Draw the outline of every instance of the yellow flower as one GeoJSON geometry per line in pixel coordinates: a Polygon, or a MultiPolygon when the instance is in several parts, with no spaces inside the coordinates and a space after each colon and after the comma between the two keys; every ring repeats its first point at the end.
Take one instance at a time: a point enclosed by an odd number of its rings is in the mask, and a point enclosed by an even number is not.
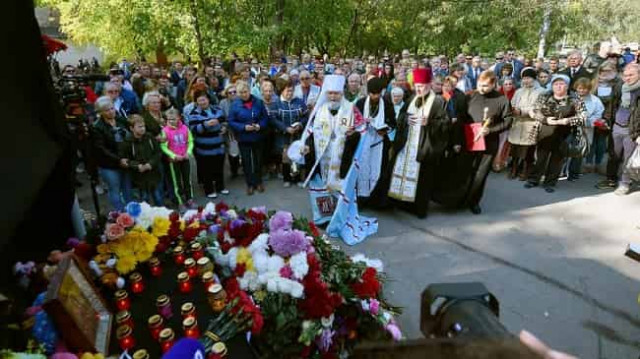
{"type": "Polygon", "coordinates": [[[237,254],[236,259],[237,264],[245,264],[245,267],[247,271],[255,271],[253,264],[253,261],[251,253],[247,248],[243,247],[239,249],[237,254]]]}
{"type": "Polygon", "coordinates": [[[186,224],[185,226],[185,222],[184,220],[180,220],[180,230],[183,231],[184,231],[186,224]]]}
{"type": "Polygon", "coordinates": [[[166,236],[168,233],[169,228],[171,223],[169,219],[162,217],[156,217],[153,222],[152,227],[152,231],[151,231],[154,236],[159,237],[166,236]]]}
{"type": "Polygon", "coordinates": [[[135,255],[135,259],[139,262],[144,262],[148,260],[152,257],[153,253],[152,251],[137,251],[135,255]]]}
{"type": "Polygon", "coordinates": [[[109,253],[110,250],[108,245],[106,244],[100,244],[97,246],[97,250],[98,254],[104,254],[109,253]]]}
{"type": "Polygon", "coordinates": [[[119,257],[116,264],[116,269],[119,273],[124,274],[126,274],[134,270],[136,266],[136,261],[135,257],[130,255],[130,256],[119,257]]]}

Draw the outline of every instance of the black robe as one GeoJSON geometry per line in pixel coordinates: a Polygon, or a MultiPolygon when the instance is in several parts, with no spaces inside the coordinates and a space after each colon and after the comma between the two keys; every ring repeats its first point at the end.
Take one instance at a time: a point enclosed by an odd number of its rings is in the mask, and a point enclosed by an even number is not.
{"type": "Polygon", "coordinates": [[[447,102],[445,99],[445,106],[448,115],[452,121],[450,136],[450,142],[443,159],[439,167],[436,188],[433,194],[432,200],[440,205],[451,208],[457,208],[462,206],[467,197],[473,179],[474,171],[473,166],[475,155],[465,150],[466,144],[464,133],[464,126],[473,122],[468,113],[468,105],[466,95],[461,91],[456,88],[453,95],[447,102]],[[460,152],[455,151],[456,146],[460,146],[460,152]]]}
{"type": "MultiPolygon", "coordinates": [[[[420,169],[415,200],[413,203],[399,202],[398,204],[421,217],[426,216],[430,200],[435,189],[438,170],[450,141],[451,122],[446,113],[443,99],[433,93],[436,97],[429,113],[427,124],[421,127],[420,137],[416,159],[420,164],[420,169]]],[[[392,154],[389,169],[386,174],[390,181],[397,157],[408,141],[409,124],[407,111],[413,100],[413,96],[405,104],[398,117],[396,135],[392,147],[392,154]]]]}
{"type": "MultiPolygon", "coordinates": [[[[385,111],[384,118],[385,123],[389,128],[382,142],[383,149],[383,153],[381,166],[380,177],[375,187],[368,198],[360,197],[358,198],[358,202],[362,207],[383,208],[388,207],[389,203],[387,193],[389,189],[389,183],[390,177],[383,175],[390,170],[389,169],[391,142],[387,133],[396,128],[395,111],[392,103],[383,97],[379,99],[384,102],[385,111]]],[[[358,100],[355,105],[361,113],[364,113],[364,106],[367,98],[363,98],[358,100]]],[[[374,112],[370,113],[371,118],[377,116],[378,110],[377,108],[374,112]]]]}

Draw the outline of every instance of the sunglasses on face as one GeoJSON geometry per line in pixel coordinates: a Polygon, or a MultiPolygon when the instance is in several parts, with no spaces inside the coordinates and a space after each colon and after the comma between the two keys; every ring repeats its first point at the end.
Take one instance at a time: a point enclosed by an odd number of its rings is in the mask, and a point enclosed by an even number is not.
{"type": "Polygon", "coordinates": [[[228,93],[232,95],[236,94],[236,91],[228,91],[228,93]]]}

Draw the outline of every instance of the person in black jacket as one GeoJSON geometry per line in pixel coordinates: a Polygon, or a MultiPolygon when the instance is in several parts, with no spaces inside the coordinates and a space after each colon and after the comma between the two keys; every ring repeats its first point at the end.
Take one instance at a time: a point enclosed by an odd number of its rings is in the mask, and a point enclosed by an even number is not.
{"type": "Polygon", "coordinates": [[[107,184],[109,201],[114,210],[122,210],[124,206],[131,198],[131,186],[130,179],[127,174],[123,169],[128,167],[128,159],[119,157],[119,147],[124,141],[127,136],[127,129],[116,122],[116,112],[112,100],[107,96],[101,96],[95,103],[96,112],[98,113],[98,119],[91,128],[91,135],[93,147],[93,156],[103,181],[107,184]]]}
{"type": "Polygon", "coordinates": [[[156,206],[164,206],[163,194],[155,190],[160,185],[161,175],[160,171],[161,151],[160,147],[154,136],[146,132],[145,123],[145,119],[139,115],[130,115],[129,120],[130,130],[132,135],[123,142],[119,149],[120,157],[127,159],[127,168],[129,169],[134,187],[140,191],[142,200],[149,201],[150,197],[153,197],[156,206]]]}

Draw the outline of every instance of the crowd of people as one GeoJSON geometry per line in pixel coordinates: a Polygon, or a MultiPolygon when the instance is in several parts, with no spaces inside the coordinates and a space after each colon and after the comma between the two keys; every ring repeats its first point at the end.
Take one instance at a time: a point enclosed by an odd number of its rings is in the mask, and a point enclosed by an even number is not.
{"type": "MultiPolygon", "coordinates": [[[[406,50],[394,57],[337,58],[304,56],[275,59],[267,64],[254,59],[210,60],[198,66],[177,61],[168,66],[123,61],[108,68],[109,81],[95,84],[92,89],[97,95],[89,99],[97,115],[90,129],[93,153],[112,208],[121,209],[130,199],[137,198],[165,205],[187,206],[194,197],[194,186],[199,183],[208,199],[230,194],[226,183],[243,173],[247,195],[267,190],[263,181],[281,179],[284,187],[309,185],[312,191],[320,186],[337,198],[354,190],[358,205],[381,209],[399,206],[425,218],[430,200],[452,207],[466,207],[478,215],[488,173],[504,171],[509,178],[523,180],[525,188],[541,187],[548,193],[554,192],[559,178],[577,182],[583,173],[596,172],[606,176],[595,186],[623,195],[631,192],[633,179],[624,165],[640,142],[640,67],[637,56],[628,51],[619,55],[611,53],[611,44],[604,42],[584,60],[581,51],[573,51],[565,58],[526,59],[512,50],[498,53],[493,60],[462,53],[450,61],[444,56],[417,56],[406,50]],[[195,164],[198,178],[190,178],[190,168],[195,164]],[[357,169],[354,181],[348,180],[353,166],[357,169]]],[[[334,210],[335,202],[319,202],[319,212],[334,210]]],[[[68,66],[61,73],[72,74],[75,68],[68,66]]]]}

